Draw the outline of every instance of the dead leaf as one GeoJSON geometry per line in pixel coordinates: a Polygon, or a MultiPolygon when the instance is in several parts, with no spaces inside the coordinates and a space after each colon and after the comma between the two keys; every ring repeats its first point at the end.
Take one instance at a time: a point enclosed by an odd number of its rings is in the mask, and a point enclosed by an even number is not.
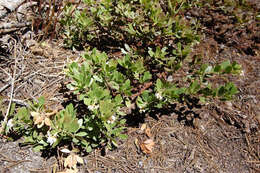
{"type": "Polygon", "coordinates": [[[153,150],[153,148],[155,144],[153,140],[151,139],[149,139],[140,144],[140,147],[143,153],[144,152],[146,154],[151,154],[153,150]]]}
{"type": "Polygon", "coordinates": [[[46,125],[50,127],[51,125],[51,120],[47,117],[46,116],[44,121],[46,125]]]}
{"type": "Polygon", "coordinates": [[[65,159],[64,166],[65,167],[76,169],[77,163],[83,164],[83,159],[77,155],[73,153],[72,153],[65,159]]]}
{"type": "Polygon", "coordinates": [[[39,115],[41,116],[34,117],[34,123],[35,125],[42,124],[43,123],[45,118],[43,117],[45,116],[39,115]]]}
{"type": "Polygon", "coordinates": [[[76,156],[77,163],[83,164],[84,162],[82,158],[77,155],[76,156]]]}
{"type": "Polygon", "coordinates": [[[31,112],[31,115],[33,118],[35,126],[36,124],[38,128],[41,128],[44,124],[50,127],[51,125],[51,121],[48,116],[45,115],[38,112],[31,112]]]}
{"type": "Polygon", "coordinates": [[[148,126],[145,130],[145,134],[150,138],[152,137],[151,130],[148,126]]]}
{"type": "Polygon", "coordinates": [[[31,112],[31,116],[33,117],[34,124],[37,125],[38,128],[40,128],[44,125],[44,121],[45,117],[38,112],[31,112]]]}
{"type": "Polygon", "coordinates": [[[233,110],[233,106],[232,102],[228,101],[225,102],[225,103],[227,107],[229,110],[233,110]]]}
{"type": "Polygon", "coordinates": [[[141,131],[143,132],[146,128],[147,127],[146,123],[143,123],[141,127],[141,131]]]}
{"type": "Polygon", "coordinates": [[[58,110],[56,109],[51,112],[46,113],[46,117],[50,117],[56,114],[57,112],[58,114],[58,110]]]}
{"type": "Polygon", "coordinates": [[[73,168],[76,167],[77,162],[74,154],[71,154],[65,159],[64,166],[65,167],[73,168]]]}
{"type": "Polygon", "coordinates": [[[31,116],[34,117],[36,117],[40,115],[40,113],[36,112],[31,112],[31,116]]]}

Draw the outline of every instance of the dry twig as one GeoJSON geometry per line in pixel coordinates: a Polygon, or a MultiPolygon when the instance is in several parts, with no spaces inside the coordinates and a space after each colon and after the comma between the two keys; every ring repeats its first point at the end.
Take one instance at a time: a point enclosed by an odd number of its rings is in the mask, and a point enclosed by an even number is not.
{"type": "Polygon", "coordinates": [[[6,23],[1,25],[0,28],[1,29],[5,29],[18,28],[22,28],[28,26],[29,26],[33,23],[29,22],[24,22],[26,23],[6,23]]]}
{"type": "Polygon", "coordinates": [[[13,75],[12,79],[11,88],[10,99],[6,114],[4,118],[4,120],[0,129],[0,133],[1,135],[4,131],[8,120],[8,118],[10,111],[12,103],[13,96],[14,86],[16,73],[17,65],[17,43],[15,40],[15,48],[14,53],[15,63],[13,75]]]}

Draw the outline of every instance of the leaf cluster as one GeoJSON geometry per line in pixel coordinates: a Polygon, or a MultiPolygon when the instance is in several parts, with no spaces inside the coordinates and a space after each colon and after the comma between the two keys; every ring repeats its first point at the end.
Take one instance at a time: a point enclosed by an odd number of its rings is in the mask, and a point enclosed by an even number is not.
{"type": "Polygon", "coordinates": [[[99,1],[91,0],[86,0],[85,3],[86,7],[82,10],[75,10],[72,4],[67,6],[64,10],[64,18],[60,21],[64,27],[64,37],[66,46],[72,48],[83,48],[87,42],[90,46],[92,42],[99,41],[100,45],[104,38],[114,40],[114,42],[120,42],[124,41],[130,44],[131,43],[143,42],[143,44],[154,41],[158,37],[166,39],[170,39],[174,38],[175,42],[182,42],[182,44],[189,44],[195,40],[198,40],[198,36],[194,32],[192,28],[187,26],[187,22],[179,15],[180,11],[190,7],[192,3],[186,0],[178,1],[161,1],[157,0],[153,1],[145,0],[103,0],[99,1]]]}

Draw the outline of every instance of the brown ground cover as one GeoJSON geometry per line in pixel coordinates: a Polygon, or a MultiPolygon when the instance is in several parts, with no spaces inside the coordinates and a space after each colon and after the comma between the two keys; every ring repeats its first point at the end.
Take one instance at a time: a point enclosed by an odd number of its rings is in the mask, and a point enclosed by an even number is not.
{"type": "MultiPolygon", "coordinates": [[[[200,32],[202,36],[201,43],[194,48],[192,56],[200,56],[203,62],[213,64],[225,60],[236,61],[243,66],[244,75],[229,78],[238,86],[239,92],[231,102],[214,101],[197,108],[189,109],[188,105],[177,103],[172,109],[172,113],[161,113],[160,115],[148,116],[143,119],[132,117],[127,129],[128,139],[120,143],[118,148],[112,151],[106,151],[99,148],[84,157],[84,165],[80,166],[80,172],[173,172],[224,172],[228,173],[235,172],[247,173],[260,172],[260,46],[260,28],[259,23],[254,16],[259,10],[260,1],[250,0],[248,8],[223,9],[221,5],[222,1],[217,1],[209,5],[189,10],[182,15],[197,19],[201,23],[200,32]],[[143,142],[151,137],[155,144],[152,154],[145,155],[137,143],[143,142]],[[149,132],[142,129],[144,123],[149,132]],[[238,18],[244,19],[242,23],[238,22],[238,18]],[[193,125],[189,124],[191,120],[193,125]]],[[[62,38],[47,39],[39,44],[38,39],[42,39],[41,32],[31,32],[31,27],[24,27],[14,30],[0,30],[0,95],[3,99],[3,110],[8,103],[12,87],[10,74],[11,76],[16,68],[16,79],[13,91],[13,101],[19,106],[25,105],[27,100],[32,100],[44,95],[51,110],[61,106],[69,99],[66,91],[62,90],[62,86],[68,80],[65,76],[64,69],[68,63],[78,58],[82,51],[63,49],[62,38]]],[[[36,153],[28,146],[19,146],[20,139],[9,143],[5,136],[0,136],[0,172],[49,172],[53,169],[62,170],[61,162],[64,155],[51,155],[47,153],[36,153]]],[[[3,23],[16,20],[15,14],[11,13],[3,19],[3,23]]]]}

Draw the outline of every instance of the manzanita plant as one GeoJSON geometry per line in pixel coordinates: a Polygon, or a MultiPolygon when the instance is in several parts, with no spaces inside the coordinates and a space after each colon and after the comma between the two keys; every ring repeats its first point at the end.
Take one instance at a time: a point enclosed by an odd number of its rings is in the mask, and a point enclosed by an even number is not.
{"type": "Polygon", "coordinates": [[[166,109],[172,104],[183,101],[184,96],[198,97],[203,103],[213,98],[224,100],[230,100],[237,91],[236,87],[226,79],[228,74],[239,74],[242,67],[235,62],[226,61],[216,65],[200,64],[189,66],[191,68],[183,78],[181,84],[175,82],[175,76],[187,61],[193,45],[198,42],[199,38],[194,26],[184,18],[179,16],[181,11],[193,5],[188,1],[162,1],[157,0],[153,1],[145,0],[102,0],[98,1],[90,0],[84,0],[86,8],[80,11],[74,9],[74,5],[68,5],[65,9],[65,16],[61,22],[65,30],[64,34],[67,47],[76,48],[83,47],[88,43],[95,42],[102,43],[101,38],[105,37],[119,43],[117,48],[120,52],[120,56],[114,56],[109,52],[100,51],[104,45],[99,45],[97,49],[90,45],[82,56],[83,61],[70,63],[66,71],[71,81],[66,87],[77,97],[77,101],[83,103],[84,111],[79,111],[71,104],[67,105],[63,111],[50,111],[44,105],[44,99],[40,98],[37,102],[31,103],[28,108],[20,108],[13,118],[12,129],[25,137],[25,143],[32,144],[37,151],[54,148],[59,145],[71,145],[81,147],[87,152],[98,146],[107,146],[110,150],[113,146],[117,146],[117,139],[123,139],[127,137],[124,131],[126,127],[125,115],[131,114],[133,111],[142,114],[149,114],[152,110],[160,108],[166,109]],[[221,84],[211,83],[211,79],[218,76],[224,80],[221,84]]]}
{"type": "MultiPolygon", "coordinates": [[[[80,48],[84,47],[85,43],[89,43],[98,41],[102,44],[100,41],[105,37],[117,42],[144,42],[153,42],[156,38],[171,39],[178,43],[181,40],[186,43],[194,42],[194,40],[198,40],[198,36],[195,34],[193,29],[187,25],[187,21],[177,14],[182,10],[190,7],[192,3],[187,0],[167,1],[153,0],[155,1],[145,0],[103,0],[99,1],[93,0],[85,0],[84,2],[86,6],[83,10],[75,10],[72,4],[67,6],[64,11],[65,15],[61,22],[64,27],[64,33],[65,43],[67,47],[76,48],[80,48]]],[[[180,53],[178,48],[177,53],[180,53]]]]}

